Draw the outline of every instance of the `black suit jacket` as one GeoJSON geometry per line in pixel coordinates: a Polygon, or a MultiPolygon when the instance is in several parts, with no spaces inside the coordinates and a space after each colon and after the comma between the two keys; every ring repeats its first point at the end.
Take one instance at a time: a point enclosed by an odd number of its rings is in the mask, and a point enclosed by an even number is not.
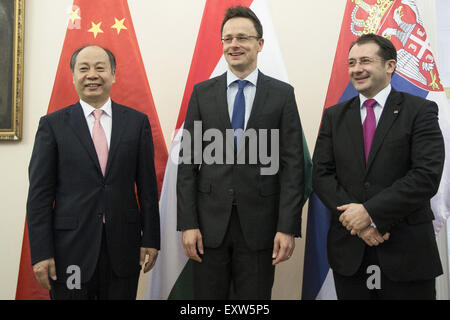
{"type": "Polygon", "coordinates": [[[67,268],[71,265],[78,265],[81,270],[81,281],[86,283],[91,277],[96,267],[102,236],[103,214],[106,220],[105,227],[108,249],[113,269],[118,276],[129,276],[139,271],[140,247],[160,248],[160,235],[158,198],[151,129],[147,116],[135,110],[112,102],[112,130],[110,147],[105,177],[102,174],[93,142],[80,104],[78,103],[42,117],[39,124],[29,168],[30,184],[27,205],[27,216],[32,264],[53,257],[55,259],[58,281],[64,281],[68,277],[67,268]]]}
{"type": "Polygon", "coordinates": [[[328,236],[328,257],[330,265],[337,273],[347,276],[354,274],[360,266],[365,248],[365,243],[342,226],[338,219],[340,214],[335,207],[349,203],[362,203],[382,235],[390,231],[390,239],[377,247],[378,256],[382,269],[388,277],[395,281],[407,281],[431,279],[442,273],[441,265],[432,224],[434,216],[429,201],[437,191],[442,173],[444,160],[444,142],[438,122],[438,108],[435,103],[409,94],[392,90],[386,102],[375,133],[367,165],[365,161],[363,135],[360,112],[359,96],[324,110],[322,122],[313,157],[313,188],[323,202],[332,212],[331,224],[328,236]]]}
{"type": "MultiPolygon", "coordinates": [[[[249,161],[249,144],[235,152],[232,138],[223,144],[222,164],[216,163],[209,164],[204,161],[201,165],[193,163],[195,154],[204,151],[211,142],[204,142],[199,149],[189,148],[186,138],[187,133],[194,138],[194,121],[201,121],[203,134],[207,129],[217,129],[224,138],[232,128],[227,103],[227,94],[226,73],[220,76],[200,83],[195,86],[189,103],[185,121],[181,157],[186,156],[185,151],[191,149],[191,164],[182,163],[178,165],[177,188],[178,213],[177,230],[200,228],[205,246],[216,247],[220,245],[227,229],[232,209],[233,199],[237,204],[237,209],[245,239],[250,248],[257,250],[273,247],[274,234],[278,231],[299,236],[301,229],[301,214],[304,192],[304,164],[302,138],[302,130],[293,89],[290,85],[266,76],[259,71],[255,98],[245,132],[255,131],[258,144],[263,142],[260,129],[264,129],[273,134],[278,129],[279,137],[279,169],[274,175],[261,175],[261,168],[270,166],[262,163],[260,159],[253,164],[249,161]],[[246,157],[246,164],[237,164],[237,155],[246,157]],[[234,159],[231,164],[227,164],[227,159],[234,159]]],[[[264,145],[271,155],[270,134],[264,145]]]]}

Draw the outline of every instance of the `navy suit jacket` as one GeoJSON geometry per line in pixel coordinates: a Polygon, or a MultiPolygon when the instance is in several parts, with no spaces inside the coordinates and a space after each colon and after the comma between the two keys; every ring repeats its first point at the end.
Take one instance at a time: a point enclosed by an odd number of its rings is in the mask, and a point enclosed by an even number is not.
{"type": "Polygon", "coordinates": [[[55,259],[58,281],[65,281],[68,275],[67,268],[73,264],[81,268],[81,281],[86,282],[91,278],[96,266],[101,244],[104,215],[106,220],[105,229],[108,249],[113,269],[118,276],[129,276],[139,271],[140,247],[160,248],[160,233],[158,199],[158,193],[154,163],[153,143],[150,125],[146,115],[135,110],[112,102],[112,128],[110,148],[105,176],[102,174],[95,149],[81,105],[77,103],[42,117],[39,124],[29,168],[30,184],[27,205],[27,216],[32,264],[52,257],[55,259]]]}
{"type": "Polygon", "coordinates": [[[362,203],[368,212],[381,234],[390,233],[390,239],[376,247],[382,271],[393,281],[410,281],[431,279],[442,273],[442,269],[432,223],[434,216],[429,202],[438,189],[444,164],[444,142],[438,122],[438,107],[434,102],[405,93],[392,90],[387,100],[375,132],[367,165],[365,160],[359,96],[325,110],[313,157],[313,188],[319,197],[332,213],[331,224],[328,236],[328,258],[331,267],[339,274],[349,276],[357,272],[363,259],[365,244],[358,236],[352,236],[348,230],[338,221],[340,213],[335,207],[349,203],[362,203]]]}
{"type": "MultiPolygon", "coordinates": [[[[288,84],[267,76],[259,72],[254,102],[246,128],[247,133],[253,130],[257,142],[253,144],[259,151],[264,143],[268,154],[275,153],[270,139],[276,130],[279,135],[279,153],[276,159],[279,163],[279,169],[271,175],[261,175],[261,169],[270,166],[257,159],[253,164],[250,158],[255,155],[247,143],[240,150],[235,150],[232,138],[223,143],[221,163],[209,163],[204,161],[201,165],[194,163],[195,154],[199,151],[203,154],[210,144],[206,141],[201,144],[200,150],[196,150],[192,144],[190,163],[182,163],[178,165],[177,185],[178,217],[177,224],[178,230],[201,229],[204,246],[215,248],[221,244],[227,229],[231,214],[233,201],[235,201],[245,240],[251,249],[260,250],[273,247],[273,242],[276,231],[299,236],[301,232],[301,216],[304,194],[304,162],[302,130],[293,88],[288,84]],[[238,164],[237,155],[246,160],[244,164],[238,164]],[[262,132],[267,132],[268,136],[266,142],[262,137],[262,132]]],[[[228,130],[232,130],[227,103],[227,94],[226,72],[220,76],[200,83],[195,86],[189,103],[183,131],[194,138],[194,121],[201,121],[203,134],[207,129],[215,129],[225,138],[228,130]]],[[[189,150],[189,146],[182,147],[181,158],[184,151],[189,150]]]]}

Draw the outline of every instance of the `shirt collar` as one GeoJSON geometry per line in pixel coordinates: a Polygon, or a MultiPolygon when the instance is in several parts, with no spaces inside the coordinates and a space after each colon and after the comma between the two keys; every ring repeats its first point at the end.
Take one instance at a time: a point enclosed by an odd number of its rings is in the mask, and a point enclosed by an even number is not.
{"type": "MultiPolygon", "coordinates": [[[[91,115],[94,110],[96,109],[86,102],[80,99],[80,104],[83,110],[84,114],[86,118],[90,115],[91,115]]],[[[111,117],[112,117],[112,109],[111,104],[112,106],[111,100],[112,99],[108,98],[107,102],[100,108],[99,109],[103,110],[105,114],[111,117]]]]}
{"type": "MultiPolygon", "coordinates": [[[[256,87],[257,83],[258,75],[258,69],[256,68],[253,72],[248,75],[245,79],[241,79],[249,81],[252,85],[256,87]]],[[[228,87],[237,80],[241,80],[240,78],[238,78],[229,68],[227,71],[227,87],[228,87]]]]}
{"type": "MultiPolygon", "coordinates": [[[[379,106],[383,109],[386,103],[388,97],[390,93],[392,88],[390,84],[389,84],[375,96],[372,98],[376,100],[379,106]]],[[[362,109],[365,101],[369,99],[361,94],[359,94],[360,102],[360,108],[362,109]]]]}

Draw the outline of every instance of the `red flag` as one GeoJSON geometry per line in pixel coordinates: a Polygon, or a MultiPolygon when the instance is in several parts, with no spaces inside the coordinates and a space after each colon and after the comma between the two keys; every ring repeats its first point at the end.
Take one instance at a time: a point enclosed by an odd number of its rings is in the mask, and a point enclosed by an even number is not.
{"type": "MultiPolygon", "coordinates": [[[[89,44],[99,45],[113,52],[117,60],[116,81],[111,90],[111,99],[118,103],[128,106],[147,114],[152,128],[155,156],[155,166],[159,193],[162,185],[168,154],[161,128],[153,100],[136,37],[128,5],[126,0],[75,0],[68,20],[68,25],[48,110],[48,114],[74,103],[79,99],[74,87],[70,65],[70,58],[75,50],[89,44]]],[[[34,276],[31,265],[27,229],[25,225],[22,251],[16,295],[16,300],[27,299],[43,299],[48,298],[48,292],[41,288],[34,276]]]]}

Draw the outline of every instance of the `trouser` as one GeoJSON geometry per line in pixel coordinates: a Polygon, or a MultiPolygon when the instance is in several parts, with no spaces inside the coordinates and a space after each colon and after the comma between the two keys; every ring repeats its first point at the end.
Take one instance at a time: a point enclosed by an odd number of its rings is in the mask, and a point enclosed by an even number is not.
{"type": "Polygon", "coordinates": [[[234,299],[244,299],[267,300],[271,299],[271,294],[274,278],[274,272],[275,268],[272,264],[272,254],[273,248],[258,251],[252,250],[247,246],[241,227],[236,206],[233,206],[231,217],[226,234],[222,243],[218,248],[211,248],[205,247],[201,263],[194,262],[194,295],[195,299],[213,299],[217,300],[234,299]]]}
{"type": "Polygon", "coordinates": [[[103,227],[101,247],[97,264],[95,271],[91,279],[87,282],[81,284],[81,289],[69,289],[66,284],[53,281],[50,279],[51,283],[50,298],[53,300],[136,300],[139,277],[139,272],[132,276],[124,278],[116,276],[112,268],[108,251],[104,227],[103,227]]]}
{"type": "Polygon", "coordinates": [[[366,246],[365,252],[362,264],[357,273],[351,276],[343,276],[335,272],[333,272],[337,296],[339,300],[396,300],[400,299],[411,300],[436,300],[435,279],[419,281],[411,281],[407,282],[393,281],[387,277],[379,266],[379,262],[377,252],[377,248],[366,246]]]}

